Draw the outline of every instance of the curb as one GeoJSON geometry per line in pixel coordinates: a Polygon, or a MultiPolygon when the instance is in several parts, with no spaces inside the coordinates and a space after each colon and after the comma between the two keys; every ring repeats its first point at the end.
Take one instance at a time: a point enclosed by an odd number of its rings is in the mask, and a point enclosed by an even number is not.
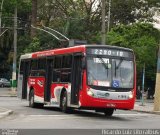
{"type": "Polygon", "coordinates": [[[131,111],[140,112],[152,114],[160,115],[160,111],[150,111],[138,110],[134,109],[131,111]]]}
{"type": "Polygon", "coordinates": [[[17,97],[17,95],[0,95],[0,97],[17,97]]]}

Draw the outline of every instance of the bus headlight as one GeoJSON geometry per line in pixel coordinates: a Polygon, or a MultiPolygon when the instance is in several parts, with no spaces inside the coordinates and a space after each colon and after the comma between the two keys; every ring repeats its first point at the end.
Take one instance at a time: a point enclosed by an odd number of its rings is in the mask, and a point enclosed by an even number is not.
{"type": "Polygon", "coordinates": [[[88,90],[87,93],[89,96],[94,96],[94,93],[92,91],[88,90]]]}
{"type": "Polygon", "coordinates": [[[133,94],[130,94],[129,97],[129,99],[133,98],[133,94]]]}

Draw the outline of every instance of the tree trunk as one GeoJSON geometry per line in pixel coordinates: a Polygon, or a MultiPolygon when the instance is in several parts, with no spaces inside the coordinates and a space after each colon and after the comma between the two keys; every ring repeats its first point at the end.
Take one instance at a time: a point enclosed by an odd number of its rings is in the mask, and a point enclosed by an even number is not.
{"type": "MultiPolygon", "coordinates": [[[[32,25],[36,27],[37,17],[37,0],[32,0],[32,11],[31,24],[32,25]]],[[[31,38],[35,37],[36,35],[36,29],[35,29],[31,27],[31,38]]]]}

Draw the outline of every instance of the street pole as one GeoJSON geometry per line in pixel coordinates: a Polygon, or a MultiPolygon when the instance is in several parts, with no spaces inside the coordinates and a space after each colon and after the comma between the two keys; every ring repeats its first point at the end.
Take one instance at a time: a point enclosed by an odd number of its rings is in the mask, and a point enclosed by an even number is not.
{"type": "Polygon", "coordinates": [[[108,18],[108,33],[110,30],[110,16],[111,4],[111,0],[109,0],[109,5],[108,18]]]}
{"type": "Polygon", "coordinates": [[[16,70],[17,64],[16,60],[17,54],[17,5],[15,6],[14,17],[14,40],[13,45],[14,45],[13,60],[13,66],[12,69],[13,67],[12,76],[12,91],[15,91],[16,89],[16,70]]]}
{"type": "Polygon", "coordinates": [[[0,33],[1,35],[2,22],[2,12],[4,0],[1,1],[0,16],[0,33]]]}
{"type": "Polygon", "coordinates": [[[105,35],[106,33],[105,26],[106,28],[105,23],[105,0],[102,0],[102,33],[101,31],[102,35],[102,39],[101,44],[105,45],[105,35]]]}
{"type": "Polygon", "coordinates": [[[154,97],[154,111],[160,111],[160,46],[159,44],[158,53],[157,67],[156,80],[155,92],[154,97]]]}
{"type": "Polygon", "coordinates": [[[145,63],[143,69],[142,84],[142,93],[141,102],[142,104],[140,105],[144,106],[144,89],[145,77],[145,63]]]}

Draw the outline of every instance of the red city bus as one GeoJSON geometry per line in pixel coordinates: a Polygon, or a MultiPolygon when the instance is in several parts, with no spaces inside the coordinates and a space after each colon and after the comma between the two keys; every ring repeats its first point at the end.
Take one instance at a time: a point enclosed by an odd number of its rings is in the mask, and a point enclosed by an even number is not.
{"type": "Polygon", "coordinates": [[[46,106],[60,107],[63,112],[67,112],[70,110],[75,108],[80,109],[90,109],[94,110],[98,112],[104,112],[105,115],[111,116],[115,109],[123,109],[128,110],[133,109],[135,101],[136,93],[136,74],[135,59],[133,51],[130,49],[119,47],[104,45],[80,45],[78,46],[58,49],[36,52],[28,54],[22,55],[20,58],[20,67],[18,77],[18,96],[24,99],[29,100],[29,106],[34,107],[48,105],[46,106]]]}

